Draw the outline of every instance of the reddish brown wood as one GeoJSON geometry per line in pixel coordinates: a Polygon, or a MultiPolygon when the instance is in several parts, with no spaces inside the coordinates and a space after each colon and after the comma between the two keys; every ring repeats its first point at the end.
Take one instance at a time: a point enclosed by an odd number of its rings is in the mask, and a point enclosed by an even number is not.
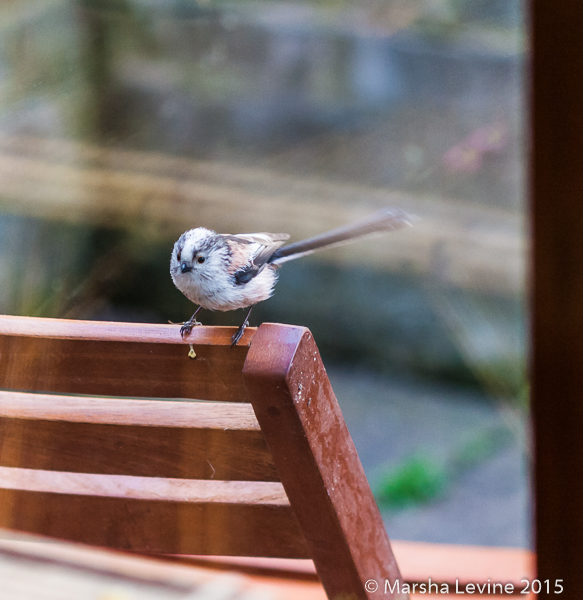
{"type": "Polygon", "coordinates": [[[0,477],[3,489],[8,489],[69,494],[108,496],[115,497],[166,501],[205,502],[284,506],[289,504],[281,483],[277,482],[254,482],[244,481],[190,480],[166,478],[63,472],[6,467],[1,466],[0,477]]]}
{"type": "Polygon", "coordinates": [[[278,474],[260,431],[189,428],[148,427],[24,419],[0,418],[0,465],[4,466],[61,471],[176,478],[254,481],[279,481],[278,474]]]}
{"type": "Polygon", "coordinates": [[[369,579],[395,581],[400,575],[379,513],[311,335],[304,328],[269,324],[252,333],[252,347],[231,348],[227,339],[233,330],[197,330],[196,360],[186,358],[187,347],[173,328],[65,322],[62,331],[55,320],[0,318],[0,387],[16,390],[103,395],[238,401],[252,400],[255,420],[246,406],[110,398],[49,396],[12,391],[0,392],[0,425],[4,428],[0,456],[0,525],[100,545],[152,552],[292,557],[312,557],[330,598],[390,598],[381,584],[377,593],[365,591],[364,583],[369,579]],[[274,472],[274,464],[293,507],[293,513],[274,472]],[[216,477],[255,479],[259,481],[219,481],[216,477]],[[203,461],[210,462],[214,470],[210,475],[203,461]],[[264,433],[272,458],[265,452],[264,433]]]}
{"type": "Polygon", "coordinates": [[[251,406],[241,403],[180,402],[125,399],[74,397],[0,391],[0,465],[5,466],[62,471],[199,479],[266,481],[279,481],[278,475],[251,406]]]}
{"type": "Polygon", "coordinates": [[[0,372],[0,387],[13,390],[117,396],[202,399],[225,401],[246,401],[241,373],[248,348],[243,346],[232,348],[227,345],[193,345],[197,356],[194,360],[188,357],[189,346],[177,340],[175,344],[150,342],[47,338],[0,335],[0,358],[2,365],[0,372]]]}
{"type": "Polygon", "coordinates": [[[305,542],[281,484],[269,482],[206,481],[69,473],[0,467],[0,526],[38,534],[96,545],[142,552],[178,554],[212,554],[287,557],[306,557],[305,542]]]}
{"type": "Polygon", "coordinates": [[[152,325],[0,316],[0,388],[17,390],[122,396],[178,398],[200,398],[210,400],[237,401],[245,400],[241,376],[242,367],[255,329],[250,327],[237,347],[231,348],[229,340],[235,328],[221,327],[196,327],[185,341],[181,338],[178,325],[152,325]],[[197,355],[194,360],[187,357],[191,343],[197,355]]]}
{"type": "Polygon", "coordinates": [[[580,515],[583,504],[583,303],[583,79],[583,4],[578,0],[565,0],[561,2],[531,2],[533,43],[532,132],[533,136],[531,169],[533,245],[533,291],[532,406],[534,426],[536,517],[536,544],[538,579],[563,579],[565,595],[571,598],[583,598],[583,520],[580,515]]]}
{"type": "Polygon", "coordinates": [[[260,432],[133,427],[9,419],[0,419],[0,465],[32,469],[157,477],[252,481],[279,481],[278,475],[260,432]]]}
{"type": "Polygon", "coordinates": [[[245,382],[254,408],[292,507],[304,532],[309,550],[329,598],[405,598],[385,593],[382,584],[376,592],[366,592],[365,583],[368,579],[396,581],[400,576],[383,523],[351,438],[345,424],[312,336],[306,328],[264,324],[257,331],[244,367],[245,382]]]}
{"type": "Polygon", "coordinates": [[[233,555],[288,557],[308,557],[303,536],[290,507],[283,504],[232,503],[181,501],[173,496],[172,500],[123,498],[119,497],[0,489],[0,525],[9,528],[94,545],[149,553],[233,555]]]}
{"type": "Polygon", "coordinates": [[[29,393],[0,390],[0,417],[56,421],[161,427],[190,427],[204,429],[252,431],[259,432],[260,428],[250,404],[234,403],[184,401],[178,402],[168,400],[160,401],[133,399],[126,399],[29,393]]]}
{"type": "MultiPolygon", "coordinates": [[[[177,344],[213,345],[230,346],[232,334],[236,330],[231,327],[195,327],[187,338],[183,340],[180,335],[180,324],[173,325],[90,321],[43,318],[35,318],[7,315],[0,315],[0,335],[45,338],[121,342],[133,342],[165,344],[177,344]]],[[[239,344],[242,347],[248,346],[254,335],[256,328],[248,326],[239,344]]]]}

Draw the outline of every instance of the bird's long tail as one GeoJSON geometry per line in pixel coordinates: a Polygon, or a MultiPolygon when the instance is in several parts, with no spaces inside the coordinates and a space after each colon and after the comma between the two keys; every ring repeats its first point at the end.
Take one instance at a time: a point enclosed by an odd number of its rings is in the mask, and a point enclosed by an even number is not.
{"type": "Polygon", "coordinates": [[[339,246],[361,238],[383,233],[406,226],[411,226],[413,218],[405,212],[399,209],[389,208],[384,208],[361,221],[334,229],[307,239],[284,246],[275,251],[268,262],[275,265],[290,261],[323,249],[339,246]]]}

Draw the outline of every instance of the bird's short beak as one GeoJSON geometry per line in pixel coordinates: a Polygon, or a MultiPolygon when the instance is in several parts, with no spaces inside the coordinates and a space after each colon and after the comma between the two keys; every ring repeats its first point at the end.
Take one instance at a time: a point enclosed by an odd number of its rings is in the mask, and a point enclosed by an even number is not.
{"type": "Polygon", "coordinates": [[[187,264],[188,263],[182,262],[181,265],[181,273],[183,274],[192,271],[192,267],[187,264]]]}

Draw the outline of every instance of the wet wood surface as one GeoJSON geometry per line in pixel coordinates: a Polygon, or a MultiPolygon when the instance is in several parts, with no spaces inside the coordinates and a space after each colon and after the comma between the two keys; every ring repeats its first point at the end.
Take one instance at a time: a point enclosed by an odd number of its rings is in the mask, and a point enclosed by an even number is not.
{"type": "Polygon", "coordinates": [[[21,531],[100,546],[150,553],[301,557],[308,557],[302,534],[293,515],[281,484],[269,482],[205,481],[72,473],[0,467],[0,523],[4,527],[21,531]]]}
{"type": "Polygon", "coordinates": [[[383,523],[311,334],[303,327],[267,324],[248,334],[251,344],[231,348],[228,342],[232,328],[196,328],[193,343],[197,358],[190,359],[175,326],[143,327],[126,324],[64,322],[61,330],[55,320],[0,317],[0,386],[8,389],[0,395],[0,425],[4,432],[0,455],[0,525],[19,530],[103,546],[153,553],[231,555],[312,558],[329,597],[380,598],[406,598],[405,594],[366,590],[367,579],[396,579],[400,576],[383,523]],[[193,398],[213,403],[152,400],[156,398],[193,398]],[[254,420],[247,404],[229,404],[225,401],[251,402],[254,420]],[[66,394],[93,394],[92,398],[66,394]],[[119,396],[145,397],[138,400],[119,396]]]}
{"type": "Polygon", "coordinates": [[[364,584],[368,580],[400,579],[400,575],[383,522],[335,397],[313,338],[306,328],[264,324],[257,332],[244,368],[245,381],[258,419],[292,507],[305,534],[310,554],[329,597],[379,598],[405,598],[406,594],[388,593],[381,587],[369,592],[364,584]]]}
{"type": "Polygon", "coordinates": [[[0,466],[61,471],[176,478],[257,481],[279,481],[278,475],[251,406],[240,403],[183,402],[61,396],[0,391],[0,466]]]}
{"type": "MultiPolygon", "coordinates": [[[[104,321],[91,321],[45,318],[33,318],[9,315],[0,315],[0,335],[8,336],[34,338],[83,340],[94,341],[155,343],[160,344],[180,344],[187,345],[231,346],[232,327],[195,327],[185,340],[180,337],[180,324],[169,325],[104,321]]],[[[250,343],[256,328],[247,327],[239,346],[244,347],[250,343]]]]}
{"type": "Polygon", "coordinates": [[[140,397],[183,398],[225,401],[246,401],[241,374],[249,343],[256,330],[248,328],[238,346],[232,348],[229,341],[236,328],[226,327],[196,327],[185,342],[179,335],[179,325],[141,325],[124,323],[74,322],[55,319],[37,319],[30,321],[23,317],[0,316],[0,355],[2,362],[0,373],[0,388],[25,391],[140,397]],[[191,343],[196,354],[195,360],[188,357],[191,343]]]}

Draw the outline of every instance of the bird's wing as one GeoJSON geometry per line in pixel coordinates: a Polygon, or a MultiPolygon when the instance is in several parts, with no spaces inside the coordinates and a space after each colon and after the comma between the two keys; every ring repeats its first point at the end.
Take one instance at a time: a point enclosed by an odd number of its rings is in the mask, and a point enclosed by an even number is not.
{"type": "Polygon", "coordinates": [[[256,234],[242,234],[225,236],[225,238],[240,244],[249,244],[252,246],[249,258],[249,262],[235,272],[235,281],[239,284],[246,283],[252,279],[263,269],[274,252],[284,244],[291,237],[287,234],[254,233],[256,234]]]}
{"type": "Polygon", "coordinates": [[[251,244],[255,246],[251,255],[251,262],[257,269],[261,269],[277,249],[281,247],[290,238],[289,234],[281,233],[277,234],[267,233],[256,233],[252,234],[242,234],[225,236],[234,241],[241,243],[251,244]]]}
{"type": "Polygon", "coordinates": [[[254,243],[258,243],[266,245],[271,245],[269,244],[280,242],[279,246],[290,238],[289,234],[283,233],[274,234],[262,232],[263,233],[229,235],[228,238],[233,238],[243,242],[254,243]]]}

